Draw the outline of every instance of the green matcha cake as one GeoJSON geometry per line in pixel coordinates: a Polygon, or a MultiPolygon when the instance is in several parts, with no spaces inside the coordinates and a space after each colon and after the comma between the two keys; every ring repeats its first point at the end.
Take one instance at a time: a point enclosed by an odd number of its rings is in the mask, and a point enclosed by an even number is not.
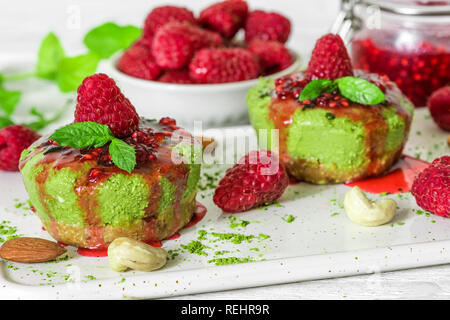
{"type": "Polygon", "coordinates": [[[248,92],[247,101],[250,120],[257,133],[261,148],[266,148],[278,151],[282,162],[286,167],[290,175],[296,179],[318,184],[337,183],[348,182],[382,174],[387,170],[399,159],[408,136],[413,113],[413,106],[393,83],[382,77],[373,74],[369,75],[355,71],[356,76],[376,84],[384,90],[385,101],[374,105],[364,105],[345,98],[336,90],[325,92],[315,99],[303,101],[299,99],[302,90],[309,82],[302,71],[276,80],[260,80],[259,84],[248,92]],[[278,129],[278,139],[271,133],[271,129],[278,129]]]}
{"type": "Polygon", "coordinates": [[[158,121],[140,118],[132,104],[122,93],[114,81],[105,74],[95,74],[84,79],[78,90],[74,122],[57,130],[49,137],[40,139],[22,153],[19,166],[32,207],[51,236],[62,243],[79,247],[104,249],[117,237],[127,237],[147,242],[159,241],[171,236],[190,222],[196,210],[197,183],[200,176],[200,160],[201,144],[186,131],[176,125],[176,120],[166,117],[158,121]]]}
{"type": "MultiPolygon", "coordinates": [[[[121,170],[110,161],[107,147],[80,149],[56,146],[47,140],[40,141],[23,152],[20,167],[25,186],[29,194],[31,203],[47,231],[58,241],[79,247],[97,248],[106,246],[117,237],[125,236],[144,241],[157,241],[171,236],[190,221],[196,208],[196,194],[200,171],[200,164],[174,163],[171,159],[173,151],[181,156],[192,149],[184,143],[175,144],[167,135],[162,139],[156,138],[152,143],[158,143],[157,151],[152,153],[151,161],[138,160],[142,155],[146,156],[146,150],[140,150],[141,146],[136,144],[138,163],[131,173],[121,170]]],[[[155,121],[141,120],[139,131],[152,133],[150,137],[163,137],[162,132],[167,133],[171,130],[155,121]]],[[[131,137],[127,142],[133,146],[131,137]]]]}

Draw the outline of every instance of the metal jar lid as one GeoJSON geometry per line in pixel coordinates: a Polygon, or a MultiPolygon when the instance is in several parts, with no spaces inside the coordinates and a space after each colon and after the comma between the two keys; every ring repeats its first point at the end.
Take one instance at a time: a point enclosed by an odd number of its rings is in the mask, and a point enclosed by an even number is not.
{"type": "MultiPolygon", "coordinates": [[[[383,11],[402,15],[423,16],[443,16],[450,15],[450,1],[442,0],[421,1],[401,0],[389,0],[391,1],[383,0],[362,0],[355,3],[355,4],[359,2],[361,4],[371,6],[375,6],[379,7],[383,11]]],[[[346,3],[346,0],[342,1],[346,3]]]]}
{"type": "Polygon", "coordinates": [[[384,12],[403,15],[429,17],[450,16],[450,0],[387,0],[341,0],[341,9],[330,30],[331,33],[339,34],[343,38],[344,42],[349,43],[354,30],[358,30],[362,24],[362,20],[355,11],[356,8],[369,7],[374,7],[384,12]]]}

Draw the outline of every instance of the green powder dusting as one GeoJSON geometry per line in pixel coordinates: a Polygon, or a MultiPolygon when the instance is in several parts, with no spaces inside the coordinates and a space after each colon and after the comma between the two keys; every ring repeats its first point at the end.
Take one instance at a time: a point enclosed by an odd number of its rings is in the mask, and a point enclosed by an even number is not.
{"type": "MultiPolygon", "coordinates": [[[[244,258],[230,257],[222,257],[225,255],[242,252],[238,249],[230,251],[226,250],[218,250],[211,252],[212,248],[202,243],[201,241],[207,241],[210,243],[215,243],[219,241],[227,241],[233,244],[249,243],[253,240],[263,241],[271,237],[261,233],[257,236],[253,235],[248,235],[236,233],[228,233],[208,232],[205,230],[199,230],[197,240],[192,241],[186,245],[180,245],[180,249],[169,250],[169,258],[172,259],[176,257],[180,251],[203,256],[213,255],[212,259],[207,262],[209,263],[213,263],[217,265],[221,265],[251,262],[258,261],[251,257],[244,258]]],[[[250,249],[251,251],[258,252],[261,250],[256,247],[250,249]]],[[[212,247],[218,247],[217,245],[213,244],[212,247]]],[[[230,219],[234,221],[236,220],[230,219]]]]}
{"type": "Polygon", "coordinates": [[[248,257],[246,258],[231,257],[228,257],[224,258],[216,258],[208,261],[208,263],[213,263],[216,265],[224,265],[237,264],[244,263],[253,262],[256,260],[252,260],[254,259],[248,257]]]}
{"type": "Polygon", "coordinates": [[[222,251],[217,251],[213,254],[218,255],[223,255],[231,252],[226,250],[220,250],[222,251]]]}
{"type": "Polygon", "coordinates": [[[282,217],[282,221],[283,220],[288,223],[291,223],[297,218],[295,217],[294,216],[290,214],[291,215],[286,215],[282,217]]]}
{"type": "Polygon", "coordinates": [[[258,236],[258,239],[261,240],[265,240],[271,237],[269,235],[260,233],[258,236]]]}
{"type": "Polygon", "coordinates": [[[187,245],[180,245],[181,247],[182,248],[193,254],[207,256],[208,254],[203,250],[210,248],[210,247],[204,245],[199,241],[193,240],[187,245]]]}
{"type": "Polygon", "coordinates": [[[64,256],[60,258],[58,258],[48,261],[44,262],[45,264],[58,263],[62,261],[66,261],[69,260],[69,256],[67,255],[64,256]]]}
{"type": "Polygon", "coordinates": [[[229,227],[232,228],[243,228],[250,224],[250,221],[249,221],[238,219],[237,218],[233,216],[229,216],[229,227]]]}
{"type": "Polygon", "coordinates": [[[211,235],[215,237],[219,240],[223,240],[230,241],[235,244],[240,244],[244,241],[248,242],[249,244],[251,239],[255,238],[256,237],[252,235],[248,235],[233,233],[222,233],[212,232],[211,235]]]}
{"type": "Polygon", "coordinates": [[[198,236],[197,240],[206,240],[207,231],[205,230],[199,230],[198,232],[199,236],[198,236]]]}
{"type": "Polygon", "coordinates": [[[268,202],[264,203],[262,207],[264,211],[265,210],[269,210],[267,209],[271,206],[273,206],[277,208],[284,208],[284,206],[275,201],[271,201],[273,202],[268,202]]]}
{"type": "Polygon", "coordinates": [[[339,212],[335,212],[330,215],[333,216],[339,215],[339,212]]]}
{"type": "Polygon", "coordinates": [[[179,251],[179,249],[175,249],[171,250],[168,250],[168,256],[170,260],[172,260],[176,258],[179,254],[180,249],[179,251]]]}
{"type": "Polygon", "coordinates": [[[10,225],[10,221],[3,220],[0,224],[0,243],[2,243],[11,239],[19,237],[20,235],[17,234],[17,228],[13,226],[10,225]]]}
{"type": "Polygon", "coordinates": [[[213,190],[216,188],[219,181],[223,172],[223,170],[219,170],[221,171],[217,171],[212,174],[211,174],[204,172],[202,174],[198,185],[198,189],[203,191],[208,190],[213,190]]]}

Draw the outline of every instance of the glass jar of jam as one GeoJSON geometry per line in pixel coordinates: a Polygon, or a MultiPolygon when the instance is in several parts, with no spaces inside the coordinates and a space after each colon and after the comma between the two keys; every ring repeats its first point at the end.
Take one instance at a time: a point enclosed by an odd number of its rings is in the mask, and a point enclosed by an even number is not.
{"type": "Polygon", "coordinates": [[[353,2],[351,7],[352,13],[346,15],[347,19],[353,20],[352,25],[354,30],[349,37],[351,45],[352,59],[354,67],[369,72],[386,75],[392,80],[396,82],[399,87],[410,99],[416,107],[425,106],[427,99],[432,92],[441,87],[450,84],[450,0],[421,1],[407,0],[373,1],[366,0],[356,1],[347,1],[343,2],[353,2]]]}

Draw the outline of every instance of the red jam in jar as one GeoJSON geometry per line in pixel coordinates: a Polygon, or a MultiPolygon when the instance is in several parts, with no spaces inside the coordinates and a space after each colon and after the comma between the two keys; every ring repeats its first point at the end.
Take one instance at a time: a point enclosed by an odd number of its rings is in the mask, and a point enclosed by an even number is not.
{"type": "Polygon", "coordinates": [[[352,55],[354,67],[369,72],[386,75],[397,84],[404,94],[417,106],[425,106],[427,99],[431,93],[441,87],[450,83],[450,51],[443,45],[436,45],[430,42],[425,41],[421,41],[415,44],[414,48],[402,47],[394,48],[384,41],[377,41],[371,38],[355,40],[352,44],[352,55]]]}
{"type": "MultiPolygon", "coordinates": [[[[376,73],[386,76],[397,85],[416,107],[426,106],[428,97],[436,90],[450,83],[450,0],[423,0],[419,1],[401,0],[384,1],[380,0],[360,0],[349,6],[342,6],[342,9],[350,19],[352,26],[347,34],[351,40],[352,62],[354,67],[370,73],[376,73]]],[[[343,32],[345,24],[339,22],[337,32],[343,32]]]]}

